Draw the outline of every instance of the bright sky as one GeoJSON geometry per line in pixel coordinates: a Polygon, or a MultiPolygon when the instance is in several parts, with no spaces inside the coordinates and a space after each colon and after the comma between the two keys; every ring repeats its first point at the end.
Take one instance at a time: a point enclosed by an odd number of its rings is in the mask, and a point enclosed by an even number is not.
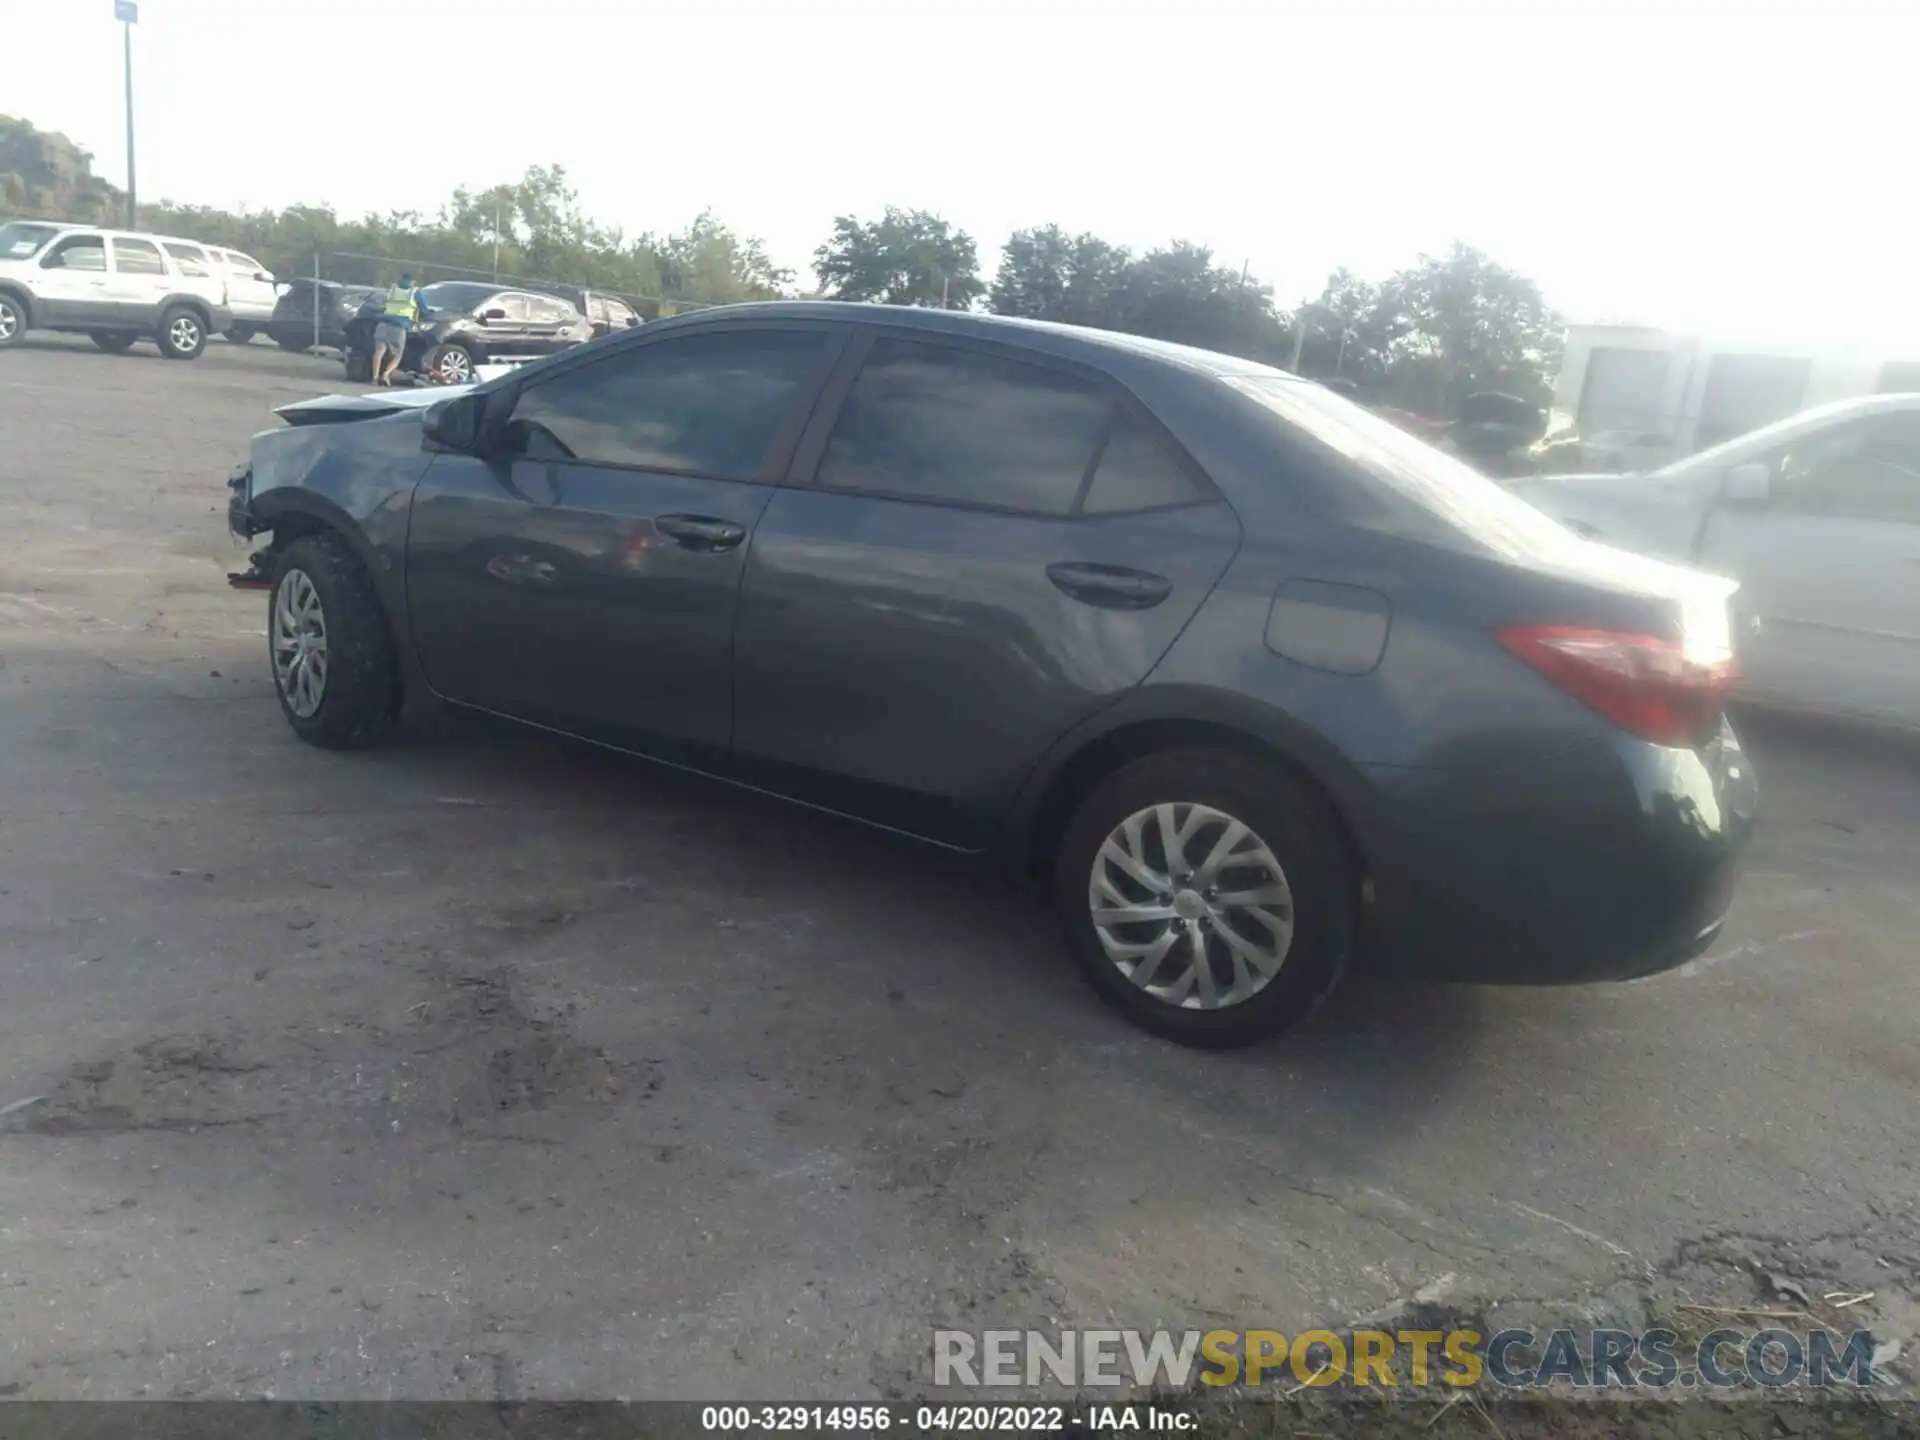
{"type": "MultiPolygon", "coordinates": [[[[141,196],[234,206],[326,201],[347,212],[434,207],[457,184],[482,187],[540,162],[566,165],[590,214],[632,230],[677,228],[704,207],[766,241],[777,260],[802,272],[837,214],[875,215],[887,203],[935,209],[977,237],[988,274],[1010,229],[1052,221],[1137,247],[1190,237],[1274,285],[1283,304],[1314,291],[1338,264],[1375,277],[1460,237],[1534,277],[1573,319],[1618,318],[1731,334],[1919,348],[1912,87],[1920,14],[1915,0],[1530,0],[1243,0],[889,0],[538,0],[141,0],[134,55],[141,196]]],[[[73,136],[116,184],[125,180],[121,39],[111,0],[32,4],[34,39],[0,84],[0,109],[73,136]]]]}

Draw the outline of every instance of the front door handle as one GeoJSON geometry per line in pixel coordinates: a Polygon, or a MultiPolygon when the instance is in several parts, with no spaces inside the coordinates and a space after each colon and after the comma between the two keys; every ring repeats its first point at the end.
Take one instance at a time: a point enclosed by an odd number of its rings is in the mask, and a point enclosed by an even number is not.
{"type": "Polygon", "coordinates": [[[655,518],[655,529],[685,548],[706,553],[729,552],[740,545],[747,535],[746,526],[714,517],[686,514],[671,514],[655,518]]]}
{"type": "Polygon", "coordinates": [[[1047,567],[1048,578],[1062,592],[1085,603],[1109,609],[1148,609],[1160,603],[1172,592],[1172,582],[1160,575],[1130,568],[1083,562],[1058,562],[1047,567]]]}

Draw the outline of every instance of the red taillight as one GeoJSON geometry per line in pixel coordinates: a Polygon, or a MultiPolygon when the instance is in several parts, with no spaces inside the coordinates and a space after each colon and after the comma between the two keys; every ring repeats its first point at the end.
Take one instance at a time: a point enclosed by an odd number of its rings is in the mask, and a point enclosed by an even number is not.
{"type": "Polygon", "coordinates": [[[1648,635],[1572,627],[1522,627],[1503,629],[1499,641],[1511,653],[1616,724],[1638,736],[1665,745],[1692,745],[1715,734],[1735,673],[1731,653],[1721,649],[1695,654],[1673,641],[1648,635]]]}

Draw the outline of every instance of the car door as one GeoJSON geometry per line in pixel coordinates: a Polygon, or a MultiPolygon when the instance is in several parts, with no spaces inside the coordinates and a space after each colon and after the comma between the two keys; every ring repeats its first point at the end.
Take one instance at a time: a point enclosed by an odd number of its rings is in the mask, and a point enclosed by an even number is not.
{"type": "Polygon", "coordinates": [[[109,289],[116,319],[123,327],[150,330],[158,326],[163,301],[172,287],[172,280],[157,243],[144,238],[117,235],[110,238],[109,259],[109,289]]]}
{"type": "Polygon", "coordinates": [[[476,314],[481,323],[478,335],[490,355],[520,356],[527,353],[530,318],[530,297],[521,292],[501,292],[483,302],[478,308],[476,314]]]}
{"type": "Polygon", "coordinates": [[[277,288],[272,274],[255,259],[239,252],[223,251],[226,268],[225,279],[228,295],[228,303],[236,316],[249,320],[259,320],[271,315],[277,298],[277,288]]]}
{"type": "Polygon", "coordinates": [[[82,232],[60,236],[49,244],[39,263],[35,309],[37,322],[49,326],[112,327],[116,321],[115,301],[110,293],[106,240],[101,234],[82,232]]]}
{"type": "Polygon", "coordinates": [[[408,586],[413,635],[432,687],[450,699],[542,725],[692,763],[712,763],[730,739],[732,629],[749,538],[847,329],[830,324],[760,322],[675,333],[532,371],[520,385],[493,393],[482,456],[438,454],[417,489],[409,539],[408,586]]]}
{"type": "Polygon", "coordinates": [[[1797,440],[1762,460],[1769,476],[1765,497],[1749,501],[1721,498],[1703,528],[1697,562],[1741,581],[1744,604],[1759,623],[1742,659],[1743,687],[1752,694],[1814,709],[1920,724],[1920,411],[1903,410],[1862,417],[1797,440]]]}
{"type": "Polygon", "coordinates": [[[983,845],[1024,776],[1064,731],[1141,683],[1212,588],[1239,545],[1240,525],[1230,508],[1145,409],[1106,379],[1020,351],[885,332],[848,361],[797,455],[793,483],[777,492],[756,530],[743,588],[735,646],[735,762],[744,777],[804,799],[968,849],[983,845]]]}
{"type": "Polygon", "coordinates": [[[533,355],[546,355],[554,353],[574,342],[569,329],[579,318],[576,312],[565,302],[547,296],[531,295],[528,299],[528,321],[524,352],[533,355]]]}

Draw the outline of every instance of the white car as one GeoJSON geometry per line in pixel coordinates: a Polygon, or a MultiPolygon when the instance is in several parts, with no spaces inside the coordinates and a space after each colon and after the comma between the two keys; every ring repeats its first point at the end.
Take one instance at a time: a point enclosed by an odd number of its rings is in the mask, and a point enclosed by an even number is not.
{"type": "Polygon", "coordinates": [[[1812,409],[1648,473],[1544,476],[1511,482],[1516,493],[1582,533],[1616,546],[1672,558],[1741,582],[1736,602],[1751,623],[1740,656],[1742,694],[1792,708],[1920,727],[1920,394],[1889,394],[1852,399],[1812,409]]]}

